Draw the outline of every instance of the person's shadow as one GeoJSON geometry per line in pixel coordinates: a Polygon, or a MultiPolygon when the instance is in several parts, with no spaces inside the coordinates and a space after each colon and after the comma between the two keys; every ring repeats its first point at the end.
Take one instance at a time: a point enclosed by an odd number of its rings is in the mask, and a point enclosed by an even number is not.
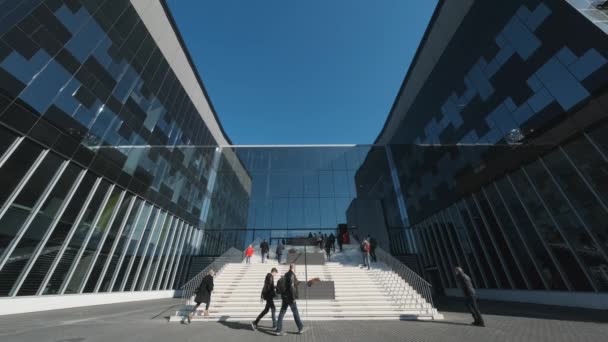
{"type": "Polygon", "coordinates": [[[220,320],[219,323],[231,329],[240,330],[251,330],[251,328],[250,324],[241,323],[239,322],[233,322],[220,320]]]}

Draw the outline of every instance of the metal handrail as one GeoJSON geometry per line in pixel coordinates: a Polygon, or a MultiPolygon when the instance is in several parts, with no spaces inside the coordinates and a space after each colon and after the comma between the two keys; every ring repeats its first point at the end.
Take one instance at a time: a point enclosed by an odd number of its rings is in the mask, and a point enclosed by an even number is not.
{"type": "Polygon", "coordinates": [[[376,256],[378,261],[383,263],[391,269],[395,273],[392,275],[382,275],[380,279],[383,282],[387,284],[389,294],[402,306],[404,306],[408,298],[406,297],[410,292],[410,288],[416,291],[430,306],[430,308],[434,308],[431,289],[432,285],[400,261],[382,249],[378,247],[375,250],[376,256]],[[403,284],[401,279],[405,281],[409,286],[403,284]]]}
{"type": "Polygon", "coordinates": [[[190,300],[199,286],[204,276],[212,269],[216,271],[216,273],[220,273],[221,271],[227,263],[240,263],[243,259],[243,252],[237,249],[232,247],[216,259],[190,280],[180,287],[181,293],[182,303],[184,306],[191,305],[190,300]]]}

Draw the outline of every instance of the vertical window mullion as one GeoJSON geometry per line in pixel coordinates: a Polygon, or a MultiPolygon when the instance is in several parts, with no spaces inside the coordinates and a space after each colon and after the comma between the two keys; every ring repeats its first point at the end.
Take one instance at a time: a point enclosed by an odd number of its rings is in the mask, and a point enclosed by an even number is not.
{"type": "Polygon", "coordinates": [[[112,184],[108,188],[102,202],[97,210],[95,217],[92,222],[90,226],[89,230],[76,256],[73,261],[69,271],[58,293],[60,294],[64,294],[66,289],[67,288],[85,250],[97,224],[110,198],[115,186],[116,185],[112,184]]]}
{"type": "Polygon", "coordinates": [[[102,178],[98,177],[95,182],[88,195],[71,227],[69,232],[64,241],[60,249],[46,275],[38,291],[37,290],[37,295],[41,295],[46,287],[56,269],[57,266],[61,260],[70,242],[85,214],[87,209],[95,194],[98,188],[100,183],[102,182],[102,178]]]}
{"type": "Polygon", "coordinates": [[[76,192],[80,184],[87,172],[87,170],[81,170],[76,180],[72,185],[70,191],[61,205],[44,235],[34,251],[26,266],[24,271],[17,280],[13,289],[11,296],[16,296],[20,289],[24,281],[27,277],[33,266],[36,262],[49,238],[52,234],[73,196],[76,192]]]}
{"type": "MultiPolygon", "coordinates": [[[[121,222],[120,227],[117,233],[116,232],[116,237],[109,252],[108,251],[108,256],[106,262],[105,262],[98,280],[92,293],[97,293],[105,277],[105,273],[106,273],[111,262],[113,254],[115,253],[116,246],[118,245],[123,230],[129,217],[137,198],[136,196],[132,196],[128,206],[127,210],[123,219],[121,222]]],[[[119,205],[118,204],[116,208],[117,213],[119,209],[119,205]]],[[[100,243],[100,248],[104,244],[100,243]]],[[[110,229],[108,226],[108,232],[110,229]]]]}

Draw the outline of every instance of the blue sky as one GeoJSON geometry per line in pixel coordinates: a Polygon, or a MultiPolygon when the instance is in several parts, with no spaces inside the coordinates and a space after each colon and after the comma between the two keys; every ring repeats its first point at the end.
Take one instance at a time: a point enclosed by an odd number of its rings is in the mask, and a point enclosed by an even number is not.
{"type": "Polygon", "coordinates": [[[436,0],[304,0],[221,0],[167,0],[224,128],[234,144],[372,144],[382,127],[436,4],[436,0]]]}

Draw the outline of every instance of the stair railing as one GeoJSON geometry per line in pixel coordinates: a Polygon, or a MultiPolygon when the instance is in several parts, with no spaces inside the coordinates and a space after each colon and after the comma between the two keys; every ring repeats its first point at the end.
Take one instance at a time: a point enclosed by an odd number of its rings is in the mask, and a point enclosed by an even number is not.
{"type": "Polygon", "coordinates": [[[232,247],[216,259],[195,276],[183,285],[180,287],[183,307],[181,308],[186,309],[188,305],[191,305],[190,301],[205,275],[211,270],[215,270],[216,274],[219,274],[224,267],[229,263],[240,263],[243,259],[243,253],[244,252],[232,247]]]}
{"type": "Polygon", "coordinates": [[[397,259],[379,247],[375,249],[376,256],[378,261],[383,263],[393,271],[391,275],[386,272],[379,272],[378,276],[381,281],[386,284],[389,295],[395,299],[401,308],[405,308],[408,300],[414,299],[415,296],[412,296],[412,290],[416,291],[427,303],[420,303],[424,309],[434,309],[431,287],[433,286],[425,280],[419,275],[397,259]],[[403,284],[403,280],[408,284],[403,284]]]}

